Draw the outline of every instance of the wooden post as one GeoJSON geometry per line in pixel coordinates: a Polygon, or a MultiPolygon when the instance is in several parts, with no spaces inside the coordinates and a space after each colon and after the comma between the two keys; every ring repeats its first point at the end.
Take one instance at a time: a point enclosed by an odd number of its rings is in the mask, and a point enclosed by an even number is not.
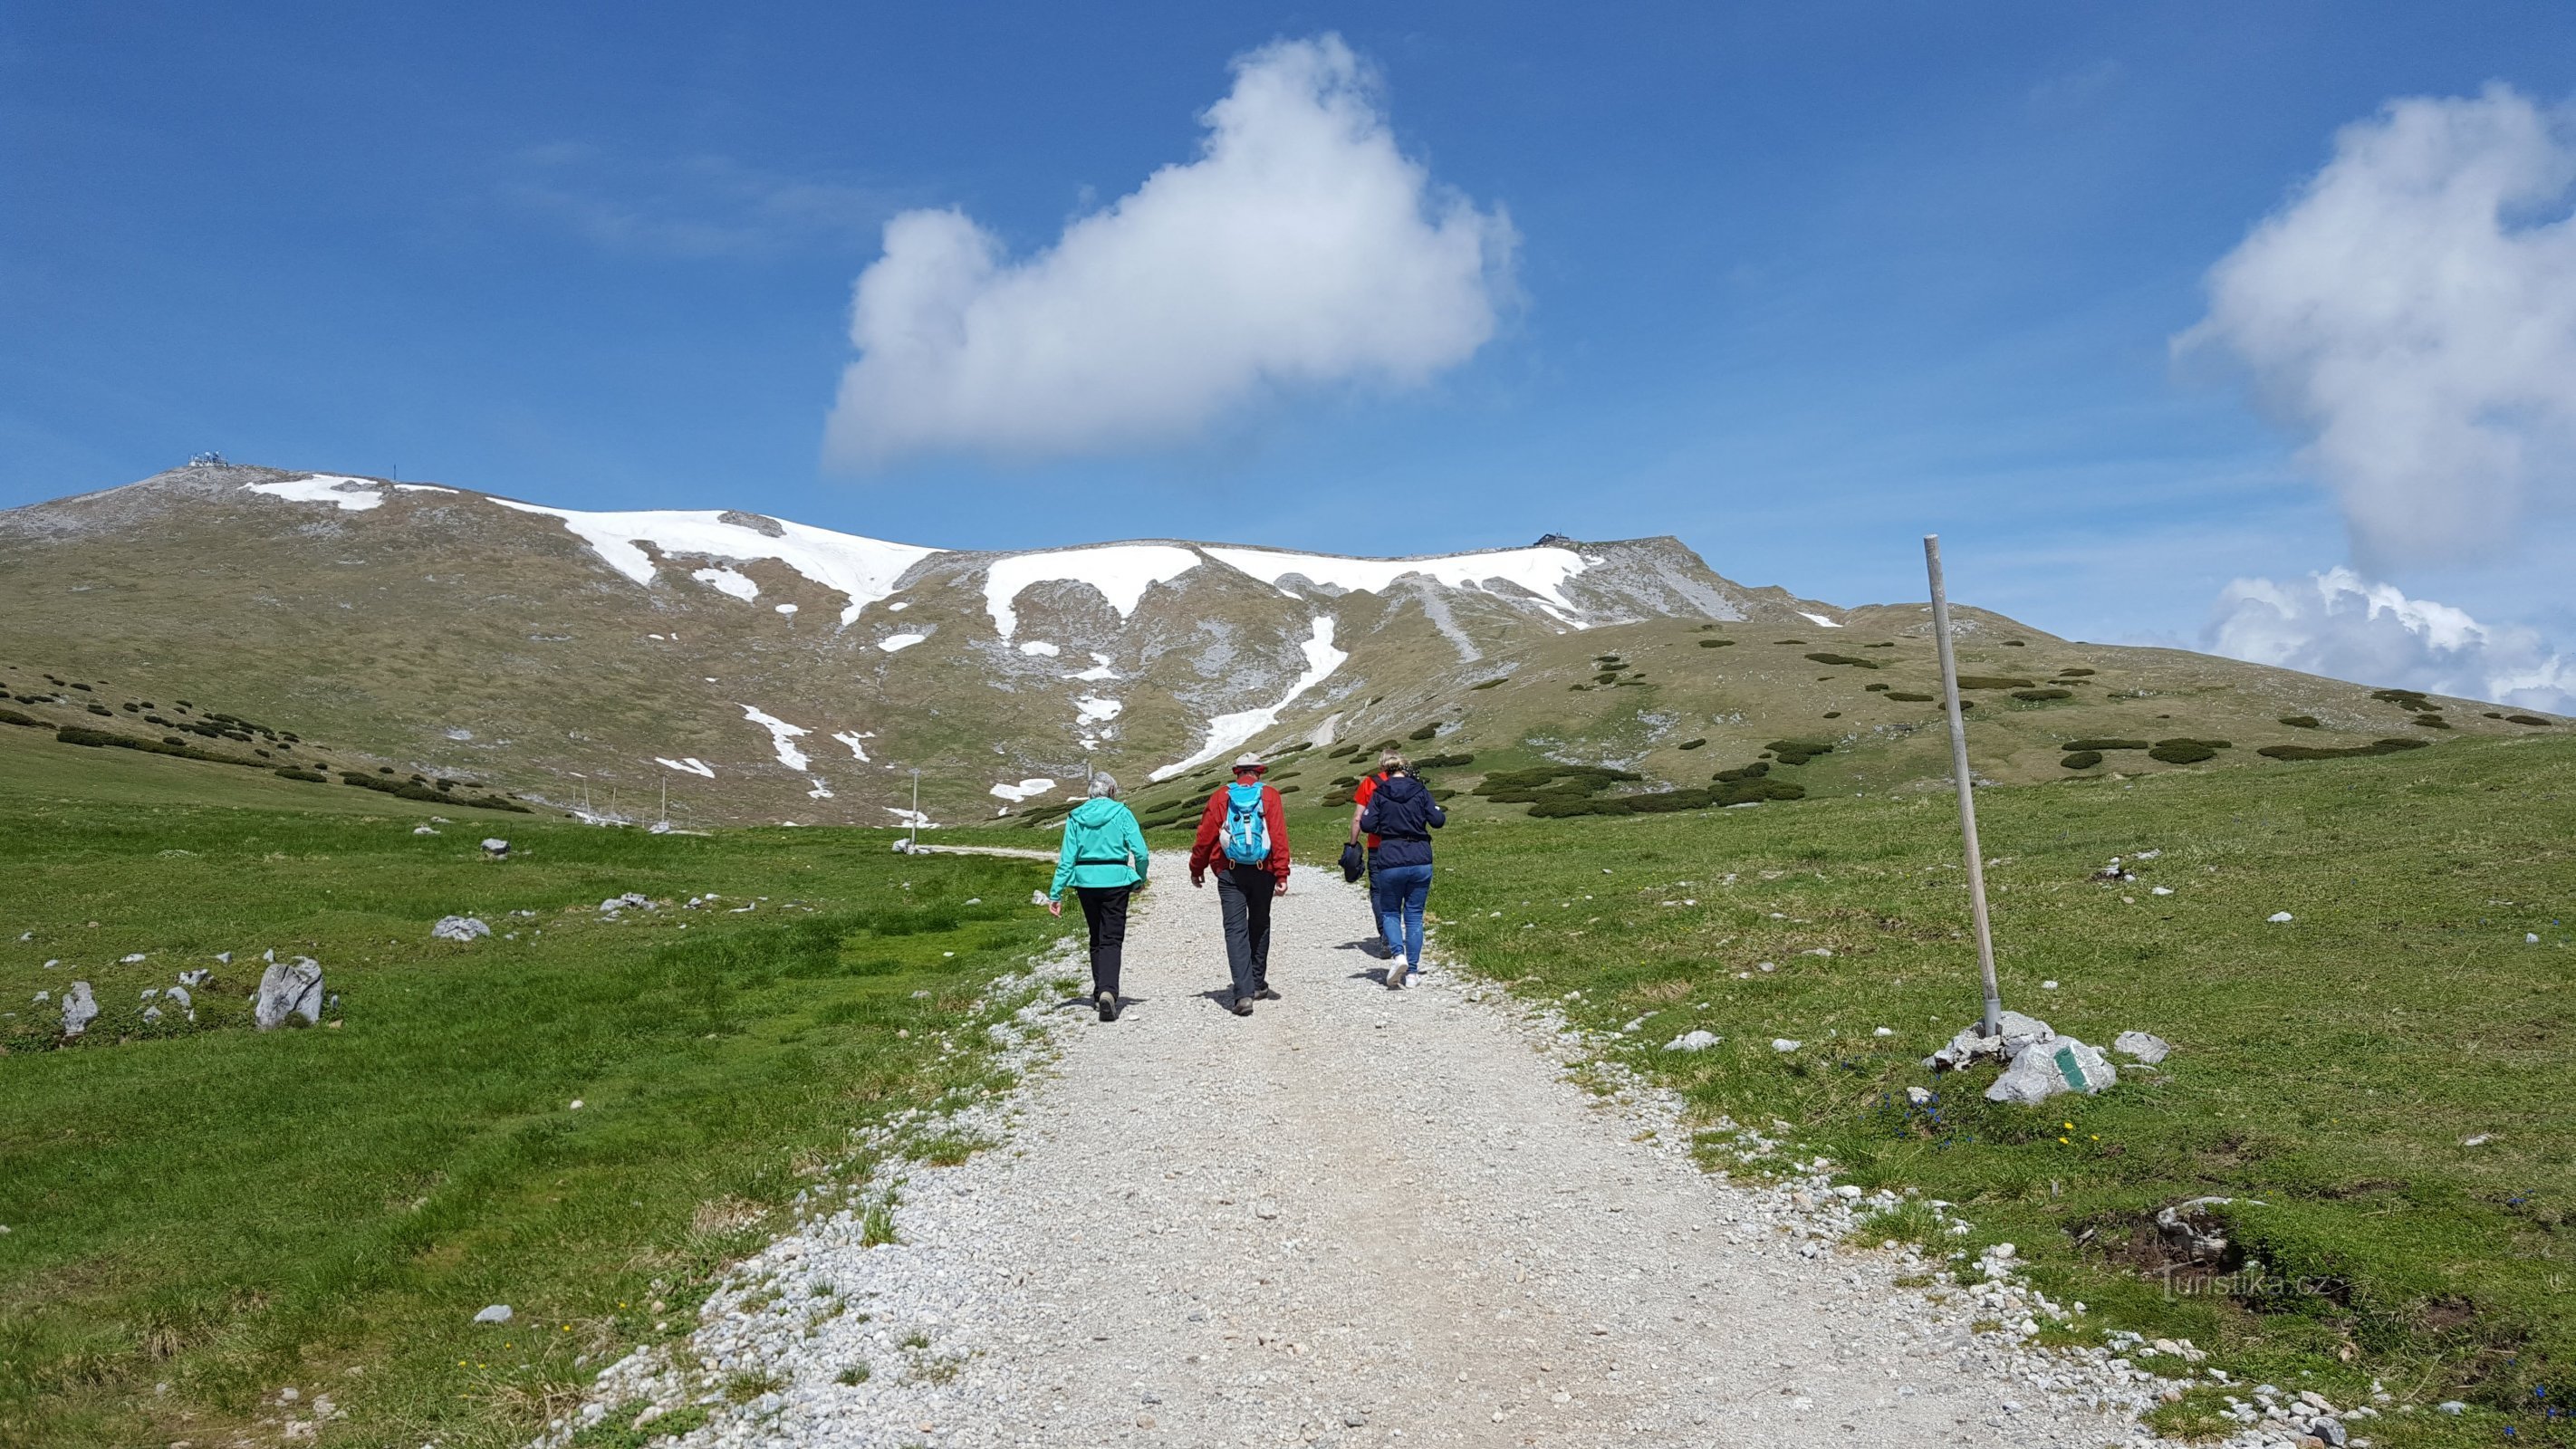
{"type": "Polygon", "coordinates": [[[919,807],[919,786],[920,772],[917,768],[912,770],[912,808],[911,812],[909,850],[917,851],[920,816],[919,807]]]}
{"type": "Polygon", "coordinates": [[[1971,775],[1943,575],[1938,535],[1926,535],[1924,540],[1935,630],[1953,755],[1953,763],[1984,1000],[1981,1032],[1988,1036],[2000,1036],[2002,1007],[1996,974],[1971,775]]]}

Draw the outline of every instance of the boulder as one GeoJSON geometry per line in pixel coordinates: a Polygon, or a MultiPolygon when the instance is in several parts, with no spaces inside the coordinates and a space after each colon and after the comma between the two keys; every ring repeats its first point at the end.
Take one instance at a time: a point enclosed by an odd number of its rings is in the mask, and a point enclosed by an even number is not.
{"type": "Polygon", "coordinates": [[[2117,1083],[2116,1070],[2098,1050],[2074,1037],[2056,1036],[2026,1044],[2003,1074],[1984,1094],[1989,1101],[2034,1104],[2068,1091],[2094,1095],[2117,1083]]]}
{"type": "Polygon", "coordinates": [[[2159,1210],[2155,1219],[2159,1233],[2171,1247],[2192,1261],[2215,1264],[2222,1260],[2230,1247],[2224,1224],[2209,1210],[2232,1203],[2235,1199],[2219,1196],[2205,1196],[2184,1201],[2159,1210]]]}
{"type": "Polygon", "coordinates": [[[175,985],[165,989],[165,998],[184,1011],[190,1021],[196,1021],[196,1015],[193,1008],[193,999],[190,990],[185,985],[175,985]]]}
{"type": "Polygon", "coordinates": [[[510,852],[510,844],[506,839],[496,838],[486,838],[481,841],[481,848],[489,859],[506,859],[510,852]]]}
{"type": "Polygon", "coordinates": [[[1663,1049],[1667,1051],[1690,1052],[1703,1051],[1717,1045],[1722,1040],[1719,1036],[1703,1029],[1695,1029],[1672,1040],[1663,1049]]]}
{"type": "Polygon", "coordinates": [[[473,1321],[479,1324],[506,1324],[512,1321],[514,1314],[511,1305],[496,1303],[483,1308],[475,1315],[473,1321]]]}
{"type": "Polygon", "coordinates": [[[99,1014],[90,982],[75,980],[63,994],[62,1003],[63,1034],[67,1037],[78,1037],[99,1014]]]}
{"type": "Polygon", "coordinates": [[[2170,1054],[2170,1044],[2154,1034],[2129,1029],[2116,1036],[2112,1045],[2114,1049],[2128,1055],[2146,1065],[2157,1065],[2170,1054]]]}
{"type": "Polygon", "coordinates": [[[323,998],[323,973],[318,963],[307,957],[296,957],[292,962],[272,963],[263,974],[254,1001],[254,1021],[258,1029],[265,1031],[300,1020],[307,1025],[319,1023],[323,998]]]}
{"type": "Polygon", "coordinates": [[[451,915],[440,919],[433,927],[431,935],[435,938],[465,943],[492,935],[490,926],[478,918],[451,915]]]}

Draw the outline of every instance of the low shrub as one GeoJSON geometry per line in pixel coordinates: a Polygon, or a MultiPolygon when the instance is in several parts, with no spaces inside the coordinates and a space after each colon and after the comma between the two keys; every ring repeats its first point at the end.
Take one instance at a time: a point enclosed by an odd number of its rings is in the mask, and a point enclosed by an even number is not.
{"type": "Polygon", "coordinates": [[[1462,768],[1472,765],[1476,757],[1471,753],[1456,753],[1452,754],[1436,754],[1420,757],[1413,762],[1417,771],[1437,769],[1462,768]]]}
{"type": "Polygon", "coordinates": [[[0,723],[29,727],[43,727],[45,722],[38,718],[11,709],[0,708],[0,723]]]}
{"type": "Polygon", "coordinates": [[[1501,676],[1478,683],[1469,687],[1473,691],[1478,691],[1491,689],[1497,687],[1506,681],[1509,676],[1501,676]]]}
{"type": "Polygon", "coordinates": [[[2300,714],[2280,717],[2278,722],[2286,726],[2307,729],[2316,729],[2321,727],[2318,719],[2311,715],[2300,714]]]}
{"type": "Polygon", "coordinates": [[[2012,698],[2027,702],[2043,702],[2073,698],[2072,691],[2058,688],[2035,688],[2013,691],[2012,698]]]}
{"type": "Polygon", "coordinates": [[[1767,800],[1791,801],[1804,798],[1806,791],[1803,785],[1757,777],[1726,783],[1712,793],[1712,803],[1721,807],[1767,800]]]}
{"type": "Polygon", "coordinates": [[[2165,763],[2180,765],[2198,763],[2214,758],[2217,751],[2198,741],[2188,740],[2176,740],[2155,745],[2148,753],[2150,758],[2165,763]]]}
{"type": "Polygon", "coordinates": [[[1891,690],[1891,686],[1885,683],[1871,683],[1864,686],[1865,692],[1887,692],[1891,690]]]}
{"type": "Polygon", "coordinates": [[[2018,640],[2002,640],[2004,647],[2027,647],[2026,641],[2018,640]]]}
{"type": "Polygon", "coordinates": [[[1709,649],[1731,647],[1737,642],[1732,638],[1705,638],[1697,641],[1699,647],[1709,649]]]}
{"type": "Polygon", "coordinates": [[[1843,654],[1828,652],[1809,652],[1802,657],[1821,664],[1874,669],[1883,667],[1879,662],[1843,654]]]}
{"type": "Polygon", "coordinates": [[[1890,690],[1885,697],[1892,701],[1909,702],[1913,703],[1934,702],[1935,696],[1922,693],[1890,690]]]}
{"type": "Polygon", "coordinates": [[[2363,746],[2341,747],[2323,747],[2289,744],[2259,747],[2255,753],[2274,759],[2288,761],[2304,761],[2370,757],[2429,747],[2429,742],[2415,739],[2385,738],[2363,746]]]}
{"type": "Polygon", "coordinates": [[[1964,690],[2008,690],[2034,687],[2035,681],[2031,679],[2007,676],[1961,675],[1957,681],[1958,687],[1964,690]]]}
{"type": "Polygon", "coordinates": [[[86,707],[89,712],[96,715],[112,717],[113,711],[103,705],[92,703],[86,707]]]}
{"type": "Polygon", "coordinates": [[[2553,722],[2541,717],[2525,714],[2516,713],[2502,716],[2507,721],[2528,726],[2547,727],[2553,722]]]}
{"type": "Polygon", "coordinates": [[[2065,742],[2060,748],[2071,752],[2092,751],[2099,752],[2129,750],[2146,750],[2151,748],[2150,741],[2122,739],[2081,739],[2065,742]]]}
{"type": "Polygon", "coordinates": [[[1685,751],[1696,750],[1705,746],[1707,742],[1705,736],[1682,742],[1676,747],[1680,750],[1685,751]]]}
{"type": "Polygon", "coordinates": [[[1833,753],[1835,746],[1830,742],[1779,740],[1770,743],[1767,747],[1777,758],[1779,763],[1792,766],[1803,765],[1813,757],[1833,753]]]}
{"type": "Polygon", "coordinates": [[[1770,762],[1758,761],[1747,766],[1718,771],[1713,778],[1720,782],[1734,782],[1767,776],[1770,768],[1770,762]]]}
{"type": "Polygon", "coordinates": [[[2418,727],[2449,730],[2454,727],[2439,714],[2418,714],[2411,722],[2418,727]]]}
{"type": "Polygon", "coordinates": [[[2091,668],[2083,667],[2065,667],[2056,672],[2061,677],[2081,677],[2094,675],[2097,671],[2091,668]]]}
{"type": "Polygon", "coordinates": [[[2375,700],[2397,704],[2412,710],[2420,711],[2433,708],[2427,696],[2421,691],[2402,689],[2380,689],[2372,692],[2370,697],[2375,700]]]}
{"type": "Polygon", "coordinates": [[[1435,723],[1424,725],[1410,732],[1406,738],[1411,741],[1426,741],[1435,738],[1439,733],[1439,726],[1435,723]]]}
{"type": "Polygon", "coordinates": [[[2104,756],[2099,751],[2083,750],[2068,752],[2061,760],[2061,767],[2071,770],[2082,770],[2094,768],[2103,762],[2104,756]]]}
{"type": "Polygon", "coordinates": [[[317,772],[291,767],[281,767],[273,772],[281,778],[302,782],[324,784],[328,783],[327,777],[317,772]]]}
{"type": "Polygon", "coordinates": [[[1875,642],[1863,645],[1862,647],[1877,649],[1891,649],[1897,646],[1891,641],[1885,642],[1875,642]]]}
{"type": "Polygon", "coordinates": [[[1593,683],[1598,684],[1611,684],[1616,682],[1618,678],[1618,670],[1606,670],[1595,675],[1593,683]]]}

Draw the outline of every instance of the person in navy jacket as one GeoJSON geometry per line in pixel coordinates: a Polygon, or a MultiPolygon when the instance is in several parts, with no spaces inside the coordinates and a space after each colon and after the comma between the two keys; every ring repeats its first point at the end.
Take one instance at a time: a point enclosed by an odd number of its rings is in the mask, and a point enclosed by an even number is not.
{"type": "Polygon", "coordinates": [[[1385,779],[1370,796],[1359,823],[1361,829],[1379,839],[1370,875],[1382,934],[1392,949],[1385,979],[1389,989],[1400,989],[1421,959],[1425,905],[1433,877],[1433,854],[1430,832],[1446,825],[1445,811],[1410,771],[1409,763],[1392,750],[1381,758],[1380,770],[1385,779]],[[1392,958],[1395,949],[1401,949],[1401,963],[1392,958]]]}

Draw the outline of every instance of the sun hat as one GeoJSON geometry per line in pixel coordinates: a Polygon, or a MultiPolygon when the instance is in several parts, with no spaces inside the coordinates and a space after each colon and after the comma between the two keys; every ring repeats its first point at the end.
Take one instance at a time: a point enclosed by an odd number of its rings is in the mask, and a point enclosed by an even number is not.
{"type": "Polygon", "coordinates": [[[1236,759],[1231,767],[1236,771],[1249,770],[1266,770],[1266,766],[1257,754],[1247,752],[1236,759]]]}

